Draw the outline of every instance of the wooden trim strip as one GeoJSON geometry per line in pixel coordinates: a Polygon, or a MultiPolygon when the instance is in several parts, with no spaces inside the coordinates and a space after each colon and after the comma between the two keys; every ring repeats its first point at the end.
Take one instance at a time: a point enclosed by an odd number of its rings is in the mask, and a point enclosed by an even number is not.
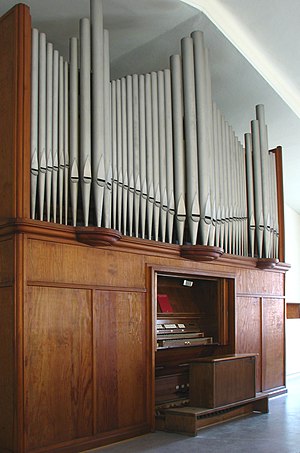
{"type": "Polygon", "coordinates": [[[85,284],[63,283],[59,282],[37,281],[28,281],[26,286],[44,287],[65,288],[72,289],[93,290],[110,291],[125,292],[129,292],[146,293],[147,292],[146,288],[128,287],[106,286],[90,284],[85,284]]]}
{"type": "MultiPolygon", "coordinates": [[[[90,245],[81,243],[77,239],[76,227],[63,225],[44,221],[16,218],[18,219],[11,219],[2,224],[0,219],[0,238],[10,237],[15,234],[26,234],[30,237],[38,237],[50,240],[55,240],[60,239],[66,241],[72,241],[84,247],[90,247],[90,245]]],[[[108,248],[112,251],[122,251],[130,253],[141,253],[147,256],[151,256],[182,259],[186,261],[186,259],[181,257],[181,246],[162,242],[144,239],[122,236],[121,239],[108,248]]],[[[227,254],[223,254],[215,263],[236,268],[258,269],[257,264],[259,260],[256,258],[227,254]]],[[[285,272],[290,269],[290,265],[282,262],[277,262],[273,269],[263,269],[274,272],[285,272]]]]}

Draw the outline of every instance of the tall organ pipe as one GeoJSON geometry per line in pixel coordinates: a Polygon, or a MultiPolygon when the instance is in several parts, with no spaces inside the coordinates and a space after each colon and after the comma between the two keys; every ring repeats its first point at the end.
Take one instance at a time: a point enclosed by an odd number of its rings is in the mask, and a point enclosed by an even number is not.
{"type": "Polygon", "coordinates": [[[269,258],[270,238],[270,209],[269,188],[270,184],[269,177],[268,154],[266,129],[265,120],[264,106],[260,104],[256,106],[256,117],[258,121],[259,127],[259,138],[261,161],[261,167],[262,189],[263,215],[264,213],[264,256],[269,258]]]}
{"type": "Polygon", "coordinates": [[[129,236],[132,236],[133,232],[133,214],[134,192],[134,179],[133,156],[133,104],[132,81],[132,76],[128,75],[126,78],[126,87],[127,95],[126,99],[127,125],[127,151],[128,173],[128,228],[129,236]]]}
{"type": "MultiPolygon", "coordinates": [[[[141,237],[145,238],[146,217],[147,201],[147,189],[146,156],[146,128],[145,105],[145,75],[139,75],[139,87],[138,85],[139,93],[139,139],[140,175],[141,195],[140,204],[141,202],[140,209],[141,213],[140,217],[141,233],[141,237]]],[[[139,187],[137,183],[137,188],[139,187]]]]}
{"type": "Polygon", "coordinates": [[[46,177],[46,218],[48,222],[50,221],[51,207],[51,196],[52,174],[53,169],[52,152],[52,124],[53,118],[52,111],[53,103],[52,99],[53,83],[53,44],[48,42],[46,50],[47,54],[46,59],[46,162],[47,166],[46,177]]]}
{"type": "Polygon", "coordinates": [[[127,224],[128,218],[127,214],[128,204],[128,185],[129,187],[128,178],[128,155],[127,136],[128,132],[127,121],[127,100],[126,83],[126,79],[124,76],[121,80],[121,100],[122,132],[122,178],[123,182],[122,191],[122,207],[123,229],[123,234],[126,235],[127,231],[127,224]]]}
{"type": "Polygon", "coordinates": [[[216,208],[215,213],[215,236],[214,240],[215,242],[215,246],[219,247],[220,243],[220,226],[221,222],[220,201],[220,194],[218,182],[219,182],[219,164],[218,153],[219,145],[218,122],[218,110],[215,102],[213,102],[212,110],[213,118],[213,148],[214,156],[213,160],[214,164],[215,184],[214,186],[215,192],[215,204],[216,208]]]}
{"type": "Polygon", "coordinates": [[[222,123],[223,132],[224,136],[224,168],[225,176],[224,181],[225,203],[225,232],[224,249],[225,253],[229,253],[229,249],[231,245],[230,242],[230,232],[231,228],[230,221],[230,199],[229,176],[230,169],[229,150],[229,132],[227,123],[224,118],[224,120],[222,123]]]}
{"type": "Polygon", "coordinates": [[[263,253],[263,244],[264,222],[263,208],[262,193],[262,185],[261,162],[260,148],[259,135],[259,125],[258,120],[252,120],[251,123],[252,145],[253,153],[253,163],[254,185],[255,214],[256,224],[257,251],[258,257],[262,259],[263,253]]]}
{"type": "Polygon", "coordinates": [[[121,83],[120,79],[116,81],[116,113],[117,131],[116,129],[117,137],[117,178],[118,182],[117,195],[117,220],[118,230],[122,232],[122,217],[123,195],[123,167],[122,163],[123,159],[122,152],[122,102],[121,83]]]}
{"type": "Polygon", "coordinates": [[[232,229],[233,217],[232,184],[232,168],[233,164],[232,162],[231,143],[231,136],[230,127],[228,123],[229,122],[225,122],[226,144],[226,149],[227,171],[227,176],[226,180],[227,184],[228,198],[227,212],[228,218],[227,217],[228,225],[228,239],[227,252],[232,254],[232,229]]]}
{"type": "Polygon", "coordinates": [[[64,157],[65,161],[64,176],[64,208],[65,224],[68,225],[68,210],[69,188],[69,164],[70,160],[69,151],[69,66],[67,62],[64,62],[64,88],[65,86],[64,95],[64,157]]]}
{"type": "Polygon", "coordinates": [[[117,199],[118,187],[117,164],[117,104],[116,81],[111,81],[111,113],[112,135],[112,228],[115,229],[117,228],[117,199]]]}
{"type": "Polygon", "coordinates": [[[254,204],[253,181],[253,161],[252,142],[250,133],[246,133],[244,137],[245,137],[246,162],[247,189],[248,216],[249,246],[250,257],[254,257],[255,249],[255,217],[254,204]]]}
{"type": "Polygon", "coordinates": [[[39,208],[40,220],[43,220],[45,190],[46,164],[46,36],[44,33],[40,33],[39,46],[39,116],[38,121],[39,127],[38,131],[39,137],[39,176],[38,180],[39,198],[39,208]]]}
{"type": "Polygon", "coordinates": [[[81,188],[83,211],[84,225],[88,227],[89,219],[90,196],[92,179],[91,156],[91,88],[90,84],[91,74],[91,62],[90,55],[91,51],[90,38],[90,23],[89,19],[85,18],[80,21],[80,174],[81,188]]]}
{"type": "Polygon", "coordinates": [[[222,115],[219,109],[217,109],[217,125],[218,147],[217,151],[218,173],[218,179],[219,201],[219,214],[218,218],[219,224],[219,245],[222,249],[224,246],[224,235],[225,215],[224,192],[223,187],[224,189],[224,171],[223,140],[222,119],[222,115]]]}
{"type": "Polygon", "coordinates": [[[160,213],[161,241],[165,242],[166,231],[166,227],[168,204],[166,186],[166,181],[167,176],[166,171],[166,141],[165,108],[165,94],[164,79],[164,75],[163,71],[158,71],[157,77],[158,85],[158,120],[159,154],[159,179],[161,207],[160,213]]]}
{"type": "Polygon", "coordinates": [[[169,243],[172,243],[173,234],[174,218],[175,211],[174,188],[174,174],[173,151],[173,141],[172,118],[172,106],[171,83],[171,77],[170,70],[166,69],[164,72],[165,103],[165,125],[166,147],[166,157],[167,179],[167,204],[168,208],[167,215],[167,225],[168,237],[169,243]]]}
{"type": "Polygon", "coordinates": [[[110,71],[109,48],[109,34],[108,30],[104,30],[103,44],[104,48],[103,67],[104,74],[103,78],[104,90],[104,153],[105,175],[104,207],[104,227],[109,228],[111,227],[111,212],[112,190],[112,182],[111,141],[111,103],[110,94],[111,90],[110,85],[110,71]]]}
{"type": "Polygon", "coordinates": [[[214,245],[215,235],[216,213],[215,192],[215,180],[214,169],[213,156],[214,152],[213,147],[213,124],[212,103],[211,76],[209,62],[209,53],[207,48],[205,48],[205,74],[206,96],[206,110],[207,122],[208,144],[209,153],[210,159],[209,158],[210,172],[210,193],[211,215],[211,222],[209,232],[209,245],[212,246],[214,245]]]}
{"type": "MultiPolygon", "coordinates": [[[[63,58],[64,57],[60,56],[59,61],[59,99],[58,114],[59,118],[58,139],[58,148],[59,168],[58,172],[59,180],[59,223],[62,224],[63,222],[63,204],[64,182],[65,156],[64,147],[64,63],[63,58]]],[[[74,225],[76,225],[77,205],[75,210],[73,211],[75,215],[74,225]]],[[[78,171],[77,173],[77,181],[78,179],[78,171]]],[[[71,175],[72,178],[72,172],[71,175]]]]}
{"type": "Polygon", "coordinates": [[[174,163],[175,185],[176,224],[178,241],[181,246],[183,244],[186,215],[185,192],[185,169],[183,129],[183,94],[181,61],[181,57],[178,55],[173,55],[170,59],[171,70],[172,94],[172,100],[173,128],[174,140],[173,144],[174,148],[174,163]]]}
{"type": "Polygon", "coordinates": [[[198,155],[199,189],[200,212],[201,216],[200,221],[200,230],[201,242],[204,246],[208,244],[210,226],[211,222],[211,208],[210,185],[210,164],[209,131],[209,117],[207,114],[207,83],[205,65],[206,67],[205,51],[202,32],[196,31],[191,34],[193,40],[194,50],[195,84],[196,103],[197,125],[198,155]]]}
{"type": "Polygon", "coordinates": [[[146,117],[146,156],[147,178],[147,191],[148,195],[147,202],[147,222],[148,238],[152,239],[153,216],[154,206],[154,192],[153,169],[153,149],[152,142],[153,144],[152,123],[152,104],[151,81],[151,75],[146,73],[145,84],[145,95],[146,117]]]}
{"type": "Polygon", "coordinates": [[[103,67],[104,61],[103,6],[102,0],[91,0],[91,33],[92,49],[91,53],[92,57],[92,95],[93,99],[92,110],[92,119],[93,123],[92,134],[92,157],[93,163],[92,172],[93,176],[94,198],[96,222],[97,226],[101,226],[103,206],[104,190],[106,177],[105,173],[104,152],[104,78],[103,67]]]}
{"type": "Polygon", "coordinates": [[[133,164],[134,172],[133,170],[134,184],[134,226],[135,236],[138,237],[139,233],[140,206],[141,190],[140,165],[140,157],[139,153],[140,143],[140,136],[139,113],[139,78],[137,74],[132,75],[133,92],[132,90],[133,104],[133,164]]]}
{"type": "Polygon", "coordinates": [[[157,73],[153,71],[151,74],[151,95],[152,117],[152,126],[153,166],[153,174],[154,196],[154,240],[158,241],[159,235],[160,207],[161,205],[160,186],[159,163],[159,139],[158,132],[159,134],[158,123],[158,88],[157,73]]]}
{"type": "Polygon", "coordinates": [[[186,158],[187,182],[187,209],[191,244],[195,245],[197,241],[197,236],[200,217],[200,210],[198,188],[199,184],[198,175],[197,144],[196,115],[194,68],[193,47],[193,42],[192,38],[186,37],[181,40],[183,72],[184,101],[185,121],[186,158]]]}
{"type": "Polygon", "coordinates": [[[52,130],[53,136],[52,140],[53,158],[52,186],[52,195],[53,217],[53,221],[56,222],[57,218],[57,200],[58,178],[58,107],[59,85],[59,54],[57,50],[54,50],[53,61],[53,106],[52,110],[53,118],[53,126],[52,130]]]}
{"type": "Polygon", "coordinates": [[[78,43],[77,38],[71,38],[70,43],[70,190],[72,210],[72,221],[74,226],[76,226],[77,220],[78,185],[79,183],[79,162],[78,127],[78,43]]]}
{"type": "Polygon", "coordinates": [[[31,94],[31,171],[31,215],[32,219],[35,219],[36,209],[37,183],[38,179],[39,168],[38,159],[38,94],[39,66],[39,33],[37,29],[33,29],[32,33],[31,76],[32,83],[31,94]]]}

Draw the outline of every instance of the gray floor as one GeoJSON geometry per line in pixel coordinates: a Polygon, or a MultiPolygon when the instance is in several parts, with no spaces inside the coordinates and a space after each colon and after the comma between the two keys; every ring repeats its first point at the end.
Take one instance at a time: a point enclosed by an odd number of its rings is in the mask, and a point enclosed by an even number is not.
{"type": "Polygon", "coordinates": [[[170,452],[175,453],[261,453],[300,453],[300,374],[287,378],[288,394],[270,400],[270,413],[259,415],[255,414],[201,430],[195,438],[172,433],[158,432],[152,433],[106,447],[92,450],[93,453],[134,453],[145,452],[166,453],[170,452]]]}

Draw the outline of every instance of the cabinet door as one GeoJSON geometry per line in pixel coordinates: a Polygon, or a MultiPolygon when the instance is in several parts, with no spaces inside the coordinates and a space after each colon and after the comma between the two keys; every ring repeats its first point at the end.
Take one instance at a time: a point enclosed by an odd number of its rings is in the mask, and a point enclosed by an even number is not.
{"type": "Polygon", "coordinates": [[[264,298],[262,302],[262,321],[263,343],[263,350],[262,355],[263,359],[262,366],[262,382],[263,386],[262,390],[267,390],[277,388],[285,385],[285,304],[284,299],[264,298]]]}
{"type": "Polygon", "coordinates": [[[96,433],[105,432],[128,427],[132,427],[147,423],[147,395],[150,390],[147,379],[149,367],[148,362],[150,355],[147,346],[147,322],[145,300],[145,294],[136,292],[94,291],[94,362],[96,401],[96,433]]]}
{"type": "Polygon", "coordinates": [[[236,353],[256,353],[256,391],[258,392],[262,390],[261,374],[262,353],[261,348],[261,302],[259,297],[236,297],[236,353]]]}
{"type": "Polygon", "coordinates": [[[92,391],[92,339],[91,292],[87,290],[64,288],[29,287],[24,308],[24,360],[25,365],[24,374],[26,449],[32,449],[44,446],[48,446],[74,439],[92,435],[93,430],[92,391]]]}

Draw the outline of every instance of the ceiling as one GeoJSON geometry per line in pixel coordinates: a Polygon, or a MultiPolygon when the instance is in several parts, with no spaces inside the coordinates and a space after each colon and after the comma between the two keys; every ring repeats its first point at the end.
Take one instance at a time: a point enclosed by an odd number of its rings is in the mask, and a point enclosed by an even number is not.
{"type": "MultiPolygon", "coordinates": [[[[162,69],[168,67],[170,55],[179,51],[180,39],[198,28],[204,32],[206,46],[210,53],[213,98],[242,141],[244,133],[249,131],[250,122],[254,117],[256,104],[264,103],[269,133],[269,149],[281,144],[284,152],[284,180],[285,202],[300,214],[300,136],[300,47],[297,43],[300,12],[300,1],[294,0],[210,0],[104,0],[104,25],[110,32],[111,73],[113,78],[130,73],[162,69]]],[[[79,18],[89,16],[89,0],[27,0],[30,7],[33,25],[46,33],[48,38],[66,58],[68,53],[68,41],[71,36],[78,36],[79,18]]],[[[14,0],[0,0],[0,16],[19,1],[14,0]]]]}

